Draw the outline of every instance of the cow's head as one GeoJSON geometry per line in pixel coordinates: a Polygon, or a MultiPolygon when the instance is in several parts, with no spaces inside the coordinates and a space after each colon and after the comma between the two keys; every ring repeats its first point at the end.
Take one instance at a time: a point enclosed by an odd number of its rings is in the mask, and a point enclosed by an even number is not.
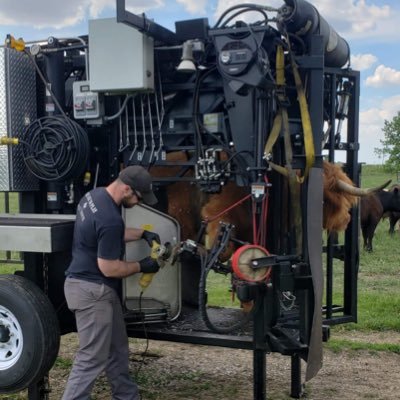
{"type": "Polygon", "coordinates": [[[370,189],[362,189],[354,186],[353,182],[343,171],[340,165],[335,164],[324,161],[323,166],[324,180],[323,195],[324,199],[323,216],[323,227],[329,231],[340,231],[345,230],[350,220],[350,209],[358,202],[358,197],[367,195],[378,191],[389,185],[390,181],[386,182],[378,187],[370,189]]]}

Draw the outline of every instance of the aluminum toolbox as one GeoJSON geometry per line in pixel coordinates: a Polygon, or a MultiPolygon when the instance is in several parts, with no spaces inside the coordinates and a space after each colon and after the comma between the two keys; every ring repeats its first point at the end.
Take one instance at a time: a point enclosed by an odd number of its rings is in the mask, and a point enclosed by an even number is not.
{"type": "Polygon", "coordinates": [[[36,214],[0,214],[0,250],[9,251],[37,252],[42,253],[50,253],[67,250],[71,249],[75,215],[36,214]]]}

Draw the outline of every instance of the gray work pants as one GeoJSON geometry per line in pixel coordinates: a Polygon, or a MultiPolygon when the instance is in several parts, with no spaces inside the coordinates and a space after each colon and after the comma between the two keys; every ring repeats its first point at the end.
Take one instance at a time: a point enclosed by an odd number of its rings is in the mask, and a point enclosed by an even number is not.
{"type": "Polygon", "coordinates": [[[89,282],[71,278],[67,278],[64,287],[67,303],[70,310],[74,312],[76,320],[79,339],[79,346],[62,400],[88,400],[96,379],[104,370],[112,389],[112,400],[139,400],[138,386],[129,377],[129,353],[128,340],[120,300],[114,290],[106,285],[89,282]]]}

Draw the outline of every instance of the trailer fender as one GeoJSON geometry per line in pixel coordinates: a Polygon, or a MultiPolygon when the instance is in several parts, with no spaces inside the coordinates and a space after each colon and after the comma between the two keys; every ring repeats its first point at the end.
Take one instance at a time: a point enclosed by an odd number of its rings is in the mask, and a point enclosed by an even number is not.
{"type": "Polygon", "coordinates": [[[0,393],[8,393],[21,391],[40,379],[48,372],[54,363],[58,353],[60,341],[59,325],[55,311],[49,299],[33,282],[23,277],[15,275],[0,275],[0,393]]]}

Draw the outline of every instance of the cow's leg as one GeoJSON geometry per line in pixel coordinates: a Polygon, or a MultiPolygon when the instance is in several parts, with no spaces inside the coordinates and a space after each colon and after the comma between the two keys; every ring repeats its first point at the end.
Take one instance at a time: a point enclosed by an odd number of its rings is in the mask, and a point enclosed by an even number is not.
{"type": "Polygon", "coordinates": [[[372,252],[373,250],[372,242],[377,225],[378,225],[379,220],[380,219],[371,221],[368,227],[367,244],[367,249],[365,249],[369,252],[372,252]]]}
{"type": "Polygon", "coordinates": [[[367,250],[368,248],[367,241],[368,243],[368,226],[366,226],[362,225],[361,227],[363,239],[363,244],[364,250],[367,250]]]}
{"type": "Polygon", "coordinates": [[[392,234],[394,233],[394,229],[397,221],[399,219],[392,215],[390,215],[389,218],[390,226],[389,230],[389,234],[393,235],[392,234]]]}

